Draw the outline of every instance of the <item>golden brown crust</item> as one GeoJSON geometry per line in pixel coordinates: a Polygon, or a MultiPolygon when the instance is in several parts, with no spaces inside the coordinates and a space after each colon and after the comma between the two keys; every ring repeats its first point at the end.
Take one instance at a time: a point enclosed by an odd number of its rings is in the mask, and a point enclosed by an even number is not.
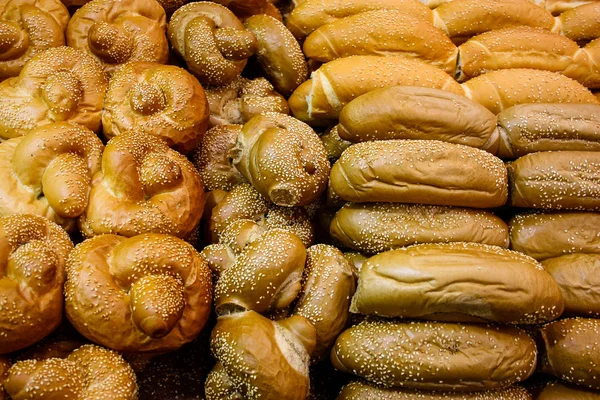
{"type": "Polygon", "coordinates": [[[23,400],[37,398],[67,398],[75,400],[94,399],[137,400],[138,388],[134,371],[123,359],[118,353],[93,345],[84,345],[75,350],[66,358],[52,358],[45,360],[28,360],[16,362],[10,369],[8,377],[4,384],[6,390],[13,400],[23,400]]]}
{"type": "Polygon", "coordinates": [[[600,392],[581,386],[569,384],[559,380],[550,382],[534,394],[534,400],[562,400],[566,399],[575,400],[600,400],[600,392]]]}
{"type": "Polygon", "coordinates": [[[155,62],[163,64],[167,62],[169,51],[168,42],[165,34],[166,30],[166,15],[162,6],[155,0],[131,0],[126,3],[116,0],[92,0],[76,11],[70,21],[66,33],[67,46],[82,50],[91,55],[100,62],[107,73],[112,74],[119,65],[133,61],[142,61],[155,62]]]}
{"type": "Polygon", "coordinates": [[[112,233],[127,236],[150,232],[170,234],[179,237],[186,237],[198,224],[202,215],[205,198],[204,188],[199,174],[191,162],[178,152],[169,148],[165,142],[157,136],[130,131],[115,137],[108,143],[102,157],[102,169],[94,175],[87,208],[79,220],[79,227],[86,236],[112,233]]]}
{"type": "Polygon", "coordinates": [[[102,104],[107,85],[107,81],[100,65],[94,59],[83,52],[67,47],[58,47],[49,49],[36,55],[28,61],[17,77],[6,79],[0,83],[0,136],[3,140],[24,135],[38,126],[65,121],[80,124],[96,132],[100,130],[102,104]]]}
{"type": "Polygon", "coordinates": [[[68,235],[59,226],[40,216],[29,214],[13,214],[0,218],[0,301],[3,305],[0,312],[0,354],[6,354],[29,346],[43,338],[55,329],[60,323],[62,319],[63,300],[62,289],[65,277],[65,265],[67,256],[73,247],[68,235]]]}
{"type": "Polygon", "coordinates": [[[600,15],[600,3],[596,2],[592,2],[567,10],[556,19],[559,23],[559,32],[565,36],[577,42],[586,42],[600,37],[600,28],[598,22],[600,15]]]}
{"type": "Polygon", "coordinates": [[[65,285],[66,310],[67,316],[75,328],[88,339],[118,351],[147,353],[171,351],[194,339],[202,329],[210,313],[212,294],[211,274],[206,262],[191,245],[172,236],[151,233],[128,238],[112,235],[102,235],[89,239],[78,245],[70,255],[67,266],[67,281],[65,285]]]}
{"type": "Polygon", "coordinates": [[[339,135],[339,125],[336,125],[324,134],[320,136],[326,151],[329,159],[331,163],[334,163],[342,154],[346,149],[352,145],[352,142],[342,139],[339,135]]]}
{"type": "Polygon", "coordinates": [[[35,55],[49,48],[63,46],[65,42],[64,35],[70,16],[65,6],[58,0],[7,0],[0,7],[0,54],[0,81],[11,77],[18,76],[25,63],[35,55]]]}
{"type": "Polygon", "coordinates": [[[355,202],[392,202],[458,206],[478,208],[491,208],[503,205],[507,198],[507,180],[506,169],[501,160],[485,151],[465,146],[436,141],[412,140],[390,140],[358,143],[350,146],[332,168],[330,182],[333,191],[343,200],[355,202]]]}
{"type": "Polygon", "coordinates": [[[203,89],[198,80],[182,68],[147,62],[130,62],[118,69],[111,77],[105,99],[102,120],[104,134],[107,139],[130,130],[157,135],[166,140],[168,145],[183,153],[187,153],[199,144],[208,126],[209,106],[203,89]]]}
{"type": "Polygon", "coordinates": [[[511,206],[541,209],[568,210],[600,210],[600,183],[596,177],[600,171],[600,153],[596,152],[576,151],[561,151],[559,152],[539,152],[526,155],[508,165],[509,178],[510,202],[511,206]]]}
{"type": "Polygon", "coordinates": [[[269,0],[217,0],[215,2],[227,7],[237,16],[242,20],[244,20],[254,15],[264,14],[274,18],[282,22],[282,15],[275,5],[269,0]]]}

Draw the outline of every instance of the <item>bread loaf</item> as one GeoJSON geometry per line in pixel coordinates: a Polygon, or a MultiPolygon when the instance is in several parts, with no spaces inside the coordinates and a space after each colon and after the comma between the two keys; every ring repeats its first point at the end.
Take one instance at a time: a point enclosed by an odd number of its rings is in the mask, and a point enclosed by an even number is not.
{"type": "Polygon", "coordinates": [[[598,23],[598,18],[600,18],[600,3],[594,1],[589,3],[580,5],[574,8],[564,11],[557,19],[557,31],[569,38],[578,42],[585,42],[596,39],[600,37],[600,27],[598,23]]]}

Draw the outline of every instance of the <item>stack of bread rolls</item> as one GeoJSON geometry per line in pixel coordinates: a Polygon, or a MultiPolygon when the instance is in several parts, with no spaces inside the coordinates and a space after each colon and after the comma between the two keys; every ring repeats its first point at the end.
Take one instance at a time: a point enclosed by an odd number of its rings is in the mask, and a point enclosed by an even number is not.
{"type": "Polygon", "coordinates": [[[143,399],[403,400],[412,399],[531,400],[600,398],[600,278],[600,16],[600,1],[590,0],[7,0],[0,4],[0,273],[0,399],[143,399]]]}

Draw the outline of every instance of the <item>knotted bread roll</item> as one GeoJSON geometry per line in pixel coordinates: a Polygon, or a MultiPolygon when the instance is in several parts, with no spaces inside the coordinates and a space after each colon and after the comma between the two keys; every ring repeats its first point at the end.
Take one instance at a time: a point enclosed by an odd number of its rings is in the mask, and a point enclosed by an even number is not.
{"type": "Polygon", "coordinates": [[[0,84],[0,139],[7,139],[21,136],[38,126],[64,121],[80,124],[96,132],[100,130],[102,104],[107,85],[107,81],[101,67],[94,59],[83,52],[69,47],[58,47],[49,49],[35,56],[27,62],[18,76],[4,80],[0,84]]]}
{"type": "Polygon", "coordinates": [[[67,234],[57,225],[42,217],[30,214],[15,214],[0,217],[0,299],[2,306],[0,313],[0,354],[10,353],[29,346],[42,339],[56,328],[62,320],[63,300],[62,290],[65,277],[65,266],[67,257],[73,246],[67,234]]]}
{"type": "Polygon", "coordinates": [[[92,177],[99,171],[103,146],[99,138],[91,131],[83,127],[62,122],[41,126],[24,136],[8,140],[0,144],[0,215],[15,213],[30,213],[43,216],[55,222],[70,231],[75,228],[76,220],[85,210],[88,203],[88,194],[92,185],[92,177]]]}
{"type": "Polygon", "coordinates": [[[70,21],[66,33],[66,38],[68,46],[83,50],[94,57],[102,64],[105,71],[110,75],[119,65],[133,61],[144,61],[155,62],[163,64],[167,62],[169,53],[168,41],[165,34],[166,28],[166,17],[164,9],[156,0],[131,0],[124,2],[117,0],[93,0],[76,11],[70,21]]]}
{"type": "Polygon", "coordinates": [[[17,362],[9,369],[7,378],[4,382],[4,386],[11,399],[16,400],[39,399],[55,399],[62,398],[74,400],[102,399],[123,400],[136,400],[138,392],[135,373],[129,364],[116,352],[93,345],[84,345],[75,350],[65,358],[51,358],[42,360],[30,359],[17,362]]]}
{"type": "Polygon", "coordinates": [[[198,224],[202,215],[205,199],[204,188],[198,172],[187,158],[168,147],[165,141],[154,135],[137,133],[132,131],[115,137],[109,141],[103,154],[101,171],[94,175],[87,208],[79,221],[80,228],[87,237],[111,232],[127,237],[149,232],[170,234],[179,237],[186,237],[198,224]]]}
{"type": "Polygon", "coordinates": [[[67,8],[58,0],[7,0],[0,7],[0,81],[18,75],[26,62],[36,54],[52,47],[59,47],[65,44],[64,32],[70,17],[67,8]]]}
{"type": "Polygon", "coordinates": [[[167,141],[168,145],[183,153],[187,153],[200,143],[208,125],[209,112],[207,100],[203,89],[197,79],[182,68],[147,62],[130,62],[118,69],[111,77],[105,99],[102,120],[104,135],[109,139],[128,130],[158,135],[167,141]]]}
{"type": "Polygon", "coordinates": [[[101,235],[85,241],[77,246],[70,255],[67,264],[67,280],[65,284],[66,312],[69,320],[78,331],[90,340],[118,351],[147,353],[172,351],[192,340],[200,333],[210,314],[212,294],[212,285],[210,271],[205,261],[191,245],[173,236],[151,233],[128,238],[115,235],[101,235]]]}

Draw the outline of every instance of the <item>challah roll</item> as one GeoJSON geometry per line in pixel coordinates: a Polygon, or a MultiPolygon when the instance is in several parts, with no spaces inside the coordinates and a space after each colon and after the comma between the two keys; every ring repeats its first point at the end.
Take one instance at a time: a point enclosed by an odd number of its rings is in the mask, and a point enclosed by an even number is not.
{"type": "Polygon", "coordinates": [[[517,207],[547,209],[600,210],[600,182],[597,177],[600,172],[600,153],[583,151],[561,151],[557,152],[539,152],[526,155],[508,165],[510,192],[510,205],[517,207]]]}
{"type": "Polygon", "coordinates": [[[496,129],[496,116],[481,105],[461,95],[437,89],[409,86],[392,86],[373,90],[356,98],[343,107],[339,116],[338,132],[341,138],[353,142],[394,139],[420,139],[437,140],[480,148],[494,153],[497,151],[499,138],[496,129]]]}
{"type": "Polygon", "coordinates": [[[202,329],[210,314],[212,295],[211,274],[206,262],[191,245],[172,236],[157,234],[144,234],[129,238],[107,234],[88,239],[77,246],[69,256],[67,266],[67,280],[65,284],[65,307],[67,316],[72,325],[89,340],[118,351],[146,353],[172,351],[195,338],[202,329]]]}
{"type": "Polygon", "coordinates": [[[7,378],[4,382],[4,387],[12,400],[40,399],[55,399],[62,398],[74,400],[101,399],[126,400],[137,400],[138,390],[135,373],[129,364],[116,352],[93,345],[84,345],[75,350],[65,358],[53,358],[42,360],[31,359],[17,362],[9,369],[7,378]]]}
{"type": "Polygon", "coordinates": [[[463,88],[451,77],[438,68],[421,62],[400,57],[358,56],[351,56],[329,62],[325,64],[312,74],[310,79],[296,89],[289,99],[289,105],[293,115],[298,119],[308,122],[337,119],[342,108],[352,100],[357,97],[372,90],[389,86],[404,85],[436,88],[459,94],[464,94],[463,88]]]}
{"type": "Polygon", "coordinates": [[[36,55],[27,62],[18,76],[0,82],[0,134],[0,138],[4,140],[24,135],[38,126],[65,121],[80,124],[96,132],[100,131],[102,104],[107,85],[107,81],[100,65],[84,52],[65,46],[49,49],[36,55]]]}
{"type": "Polygon", "coordinates": [[[76,11],[70,21],[66,33],[67,46],[82,50],[96,58],[103,66],[105,71],[110,74],[120,65],[132,61],[142,61],[155,62],[163,64],[167,62],[169,54],[168,42],[166,36],[166,16],[163,7],[155,0],[131,0],[125,3],[119,0],[92,0],[76,11]]]}
{"type": "Polygon", "coordinates": [[[594,1],[577,6],[562,13],[556,18],[559,32],[565,36],[577,42],[585,42],[596,39],[600,37],[600,27],[598,23],[600,16],[600,3],[594,1]]]}
{"type": "Polygon", "coordinates": [[[18,76],[25,63],[36,54],[49,48],[63,46],[65,42],[64,33],[70,17],[68,10],[59,0],[9,0],[0,5],[0,81],[12,77],[18,76]]]}
{"type": "Polygon", "coordinates": [[[552,381],[544,385],[544,387],[536,391],[534,395],[534,400],[562,400],[566,399],[573,400],[600,400],[600,392],[581,386],[574,385],[566,383],[563,381],[555,380],[557,381],[552,381]]]}
{"type": "Polygon", "coordinates": [[[130,62],[120,68],[112,75],[104,102],[104,109],[102,117],[103,132],[107,139],[130,130],[157,135],[166,140],[168,145],[183,153],[187,153],[200,143],[208,125],[209,107],[204,91],[198,80],[182,68],[147,62],[130,62]]]}
{"type": "Polygon", "coordinates": [[[337,339],[331,354],[331,362],[336,369],[354,374],[380,386],[431,390],[474,391],[503,388],[526,379],[534,372],[536,363],[536,347],[534,342],[524,331],[517,328],[486,325],[441,323],[437,322],[401,322],[377,320],[366,320],[344,331],[337,339]]]}
{"type": "Polygon", "coordinates": [[[496,114],[507,108],[520,104],[529,103],[577,103],[600,104],[594,95],[582,85],[576,81],[554,72],[529,69],[508,69],[489,72],[469,80],[462,85],[467,97],[481,104],[496,114]]]}
{"type": "Polygon", "coordinates": [[[506,169],[501,160],[485,151],[465,146],[436,141],[414,140],[389,140],[387,141],[364,142],[350,146],[332,168],[330,178],[331,189],[343,200],[355,202],[392,202],[488,208],[502,206],[507,200],[507,180],[506,169]]]}

